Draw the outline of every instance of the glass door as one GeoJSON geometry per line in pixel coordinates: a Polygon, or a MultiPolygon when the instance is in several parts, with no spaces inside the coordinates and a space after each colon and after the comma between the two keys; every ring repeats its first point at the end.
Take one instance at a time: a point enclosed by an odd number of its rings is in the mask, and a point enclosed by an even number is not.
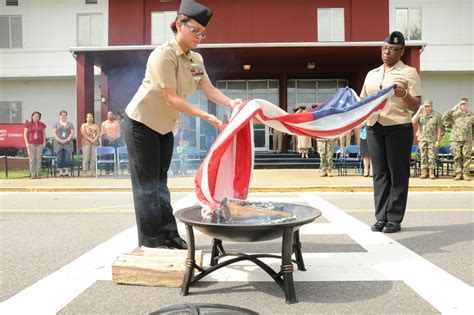
{"type": "MultiPolygon", "coordinates": [[[[217,82],[217,87],[225,94],[234,99],[237,98],[244,100],[260,98],[269,101],[275,105],[279,105],[279,99],[278,80],[230,80],[226,81],[222,80],[217,82]]],[[[254,121],[253,127],[254,129],[254,147],[256,151],[262,151],[269,150],[270,145],[270,141],[269,129],[266,125],[258,123],[254,121]]],[[[218,109],[218,118],[223,119],[224,112],[220,113],[218,109]]]]}
{"type": "Polygon", "coordinates": [[[266,125],[255,122],[254,122],[253,126],[254,132],[254,149],[257,151],[264,151],[269,150],[269,129],[266,125]]]}

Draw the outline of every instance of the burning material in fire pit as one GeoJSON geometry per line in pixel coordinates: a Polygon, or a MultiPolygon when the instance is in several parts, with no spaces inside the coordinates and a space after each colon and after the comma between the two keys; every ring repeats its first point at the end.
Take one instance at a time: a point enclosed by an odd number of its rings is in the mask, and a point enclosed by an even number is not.
{"type": "Polygon", "coordinates": [[[287,303],[297,303],[293,280],[293,261],[297,266],[299,270],[305,270],[298,230],[302,226],[313,221],[322,214],[319,210],[305,205],[286,203],[280,203],[245,201],[233,199],[225,200],[221,207],[209,216],[203,215],[203,209],[200,205],[179,210],[174,215],[186,225],[188,244],[188,257],[186,261],[186,272],[183,280],[182,295],[188,295],[190,286],[214,271],[231,264],[246,260],[253,262],[267,273],[284,291],[287,303]],[[282,255],[233,253],[226,252],[221,240],[227,240],[235,242],[256,242],[272,240],[278,238],[282,238],[282,255]],[[205,269],[197,265],[195,261],[195,251],[194,228],[213,238],[210,267],[205,269]],[[260,259],[271,258],[281,259],[281,269],[278,273],[260,259]],[[291,259],[294,253],[295,259],[291,259]],[[193,273],[199,271],[198,275],[193,273]]]}
{"type": "Polygon", "coordinates": [[[297,220],[296,216],[292,213],[284,211],[282,206],[278,207],[270,202],[252,202],[235,199],[225,198],[222,202],[221,206],[213,213],[209,221],[213,223],[230,224],[236,223],[243,224],[270,224],[290,222],[297,220]]]}

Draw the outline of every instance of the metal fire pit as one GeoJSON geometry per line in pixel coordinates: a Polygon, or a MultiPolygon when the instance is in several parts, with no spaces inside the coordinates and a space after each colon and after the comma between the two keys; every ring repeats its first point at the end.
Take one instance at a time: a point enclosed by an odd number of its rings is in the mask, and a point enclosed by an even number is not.
{"type": "Polygon", "coordinates": [[[264,270],[281,287],[285,294],[286,303],[297,303],[293,279],[293,262],[297,264],[299,270],[306,271],[302,255],[299,234],[299,229],[302,225],[312,222],[321,215],[320,211],[309,206],[285,203],[272,203],[277,210],[291,213],[297,218],[293,221],[281,223],[269,223],[261,224],[259,219],[252,223],[247,220],[241,222],[234,220],[231,224],[223,223],[212,223],[203,221],[201,215],[201,206],[196,206],[185,208],[176,212],[175,217],[185,224],[187,230],[188,250],[188,256],[186,262],[186,270],[180,295],[188,295],[190,286],[214,271],[231,264],[248,259],[264,270]],[[223,247],[222,240],[226,240],[238,242],[256,242],[272,240],[282,237],[282,251],[281,256],[268,254],[227,253],[223,247]],[[193,226],[204,234],[213,237],[210,267],[205,270],[195,263],[195,244],[193,226]],[[259,258],[274,258],[281,259],[281,269],[278,273],[259,258]],[[235,257],[219,263],[220,259],[229,256],[235,257]],[[194,275],[195,269],[200,272],[194,275]],[[295,253],[295,259],[291,258],[295,253]]]}

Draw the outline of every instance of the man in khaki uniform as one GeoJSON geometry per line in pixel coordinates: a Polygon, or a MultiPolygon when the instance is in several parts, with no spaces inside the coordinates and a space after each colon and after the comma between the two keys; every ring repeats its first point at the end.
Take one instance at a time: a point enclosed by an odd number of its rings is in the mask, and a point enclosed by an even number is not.
{"type": "Polygon", "coordinates": [[[320,163],[321,177],[333,177],[333,158],[335,143],[335,139],[318,139],[318,152],[320,156],[320,163]]]}
{"type": "Polygon", "coordinates": [[[436,157],[436,151],[439,146],[442,132],[441,115],[433,110],[433,102],[430,100],[425,100],[423,104],[416,113],[412,119],[413,125],[418,124],[418,130],[416,135],[418,140],[421,154],[421,174],[420,178],[424,179],[428,178],[428,169],[429,171],[429,179],[435,179],[436,157]]]}
{"type": "Polygon", "coordinates": [[[352,142],[351,140],[354,135],[354,144],[356,145],[360,145],[360,130],[359,128],[355,128],[343,134],[339,137],[339,142],[341,149],[352,144],[352,142]]]}
{"type": "Polygon", "coordinates": [[[271,129],[272,138],[273,144],[273,150],[278,153],[281,153],[283,149],[283,141],[284,133],[276,129],[272,128],[271,129]]]}
{"type": "Polygon", "coordinates": [[[450,110],[443,115],[442,119],[444,124],[452,126],[451,135],[451,147],[454,159],[455,173],[455,180],[459,180],[463,179],[467,181],[471,181],[469,176],[472,147],[472,129],[474,122],[474,115],[470,112],[468,112],[468,98],[461,98],[457,104],[450,110]]]}

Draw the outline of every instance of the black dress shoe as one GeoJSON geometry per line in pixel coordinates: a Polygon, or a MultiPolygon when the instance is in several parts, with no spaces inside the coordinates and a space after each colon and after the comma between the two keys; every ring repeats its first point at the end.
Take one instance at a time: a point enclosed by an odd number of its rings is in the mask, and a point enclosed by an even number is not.
{"type": "Polygon", "coordinates": [[[185,240],[178,236],[174,237],[174,238],[167,240],[166,245],[171,248],[180,249],[185,249],[183,250],[189,249],[185,240]]]}
{"type": "Polygon", "coordinates": [[[377,221],[376,223],[371,226],[371,230],[375,232],[381,232],[384,227],[384,225],[388,222],[384,221],[377,221]]]}
{"type": "Polygon", "coordinates": [[[387,233],[393,233],[397,232],[401,230],[401,226],[400,223],[394,222],[387,222],[384,227],[383,226],[382,232],[387,233]]]}

